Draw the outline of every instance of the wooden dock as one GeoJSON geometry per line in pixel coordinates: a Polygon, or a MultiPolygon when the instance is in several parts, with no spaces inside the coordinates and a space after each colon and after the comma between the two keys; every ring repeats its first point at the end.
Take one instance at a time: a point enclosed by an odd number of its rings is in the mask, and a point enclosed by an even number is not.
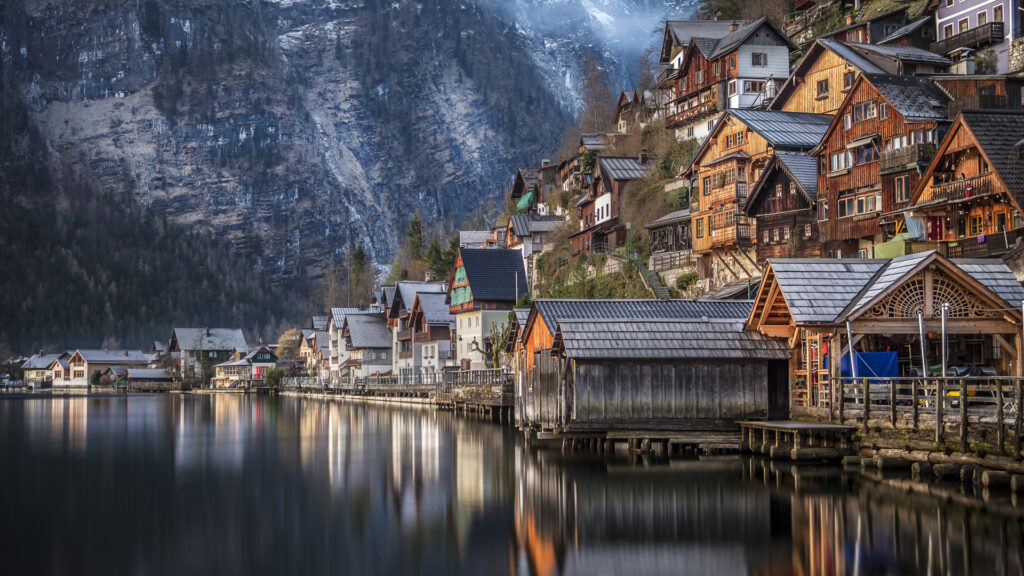
{"type": "Polygon", "coordinates": [[[747,453],[759,453],[774,459],[807,460],[838,460],[844,456],[852,454],[855,449],[852,439],[856,427],[836,424],[803,422],[787,420],[738,422],[740,429],[740,451],[747,453]]]}

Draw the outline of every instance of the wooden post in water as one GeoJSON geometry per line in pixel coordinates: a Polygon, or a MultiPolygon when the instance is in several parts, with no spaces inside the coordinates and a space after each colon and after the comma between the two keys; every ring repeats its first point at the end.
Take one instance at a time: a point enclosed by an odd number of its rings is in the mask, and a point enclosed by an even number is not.
{"type": "Polygon", "coordinates": [[[960,426],[960,451],[965,454],[968,450],[968,422],[967,399],[967,382],[965,378],[961,378],[960,383],[960,417],[961,421],[960,426]]]}
{"type": "Polygon", "coordinates": [[[947,319],[948,303],[943,303],[941,311],[941,375],[936,381],[936,421],[935,440],[937,447],[941,447],[943,439],[943,406],[945,393],[944,386],[946,375],[947,341],[946,325],[947,319]]]}
{"type": "MultiPolygon", "coordinates": [[[[922,383],[926,383],[928,375],[927,356],[927,347],[926,334],[924,328],[924,320],[923,311],[919,311],[918,314],[921,352],[922,374],[922,383]]],[[[919,424],[918,383],[913,383],[912,388],[912,401],[913,405],[912,414],[913,427],[915,431],[918,430],[919,424]]]]}

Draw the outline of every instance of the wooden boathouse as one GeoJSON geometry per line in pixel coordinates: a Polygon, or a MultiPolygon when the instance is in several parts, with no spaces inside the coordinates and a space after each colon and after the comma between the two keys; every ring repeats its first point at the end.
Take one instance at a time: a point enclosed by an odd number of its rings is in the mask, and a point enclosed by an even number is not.
{"type": "Polygon", "coordinates": [[[784,409],[786,397],[786,370],[789,352],[786,342],[743,329],[743,320],[701,318],[561,319],[558,323],[553,349],[537,352],[530,385],[523,391],[523,404],[528,407],[519,424],[539,434],[563,437],[654,440],[667,442],[690,433],[717,432],[736,433],[736,420],[769,418],[777,407],[784,409]]]}

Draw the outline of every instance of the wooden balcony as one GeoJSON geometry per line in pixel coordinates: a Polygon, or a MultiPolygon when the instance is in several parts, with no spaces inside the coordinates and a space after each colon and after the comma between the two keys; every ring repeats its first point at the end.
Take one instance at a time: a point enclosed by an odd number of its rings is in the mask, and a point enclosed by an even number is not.
{"type": "Polygon", "coordinates": [[[976,94],[978,93],[955,99],[949,103],[949,118],[954,118],[964,109],[992,109],[997,110],[1016,109],[1020,109],[1020,104],[1016,102],[1012,102],[1005,94],[1000,95],[994,94],[976,94]]]}
{"type": "Polygon", "coordinates": [[[999,232],[947,242],[945,254],[950,258],[986,258],[1000,256],[1004,254],[1014,247],[1018,237],[1024,235],[1024,230],[1016,230],[1012,231],[999,232]]]}
{"type": "Polygon", "coordinates": [[[930,45],[929,51],[943,55],[948,55],[951,51],[961,48],[977,48],[987,45],[1001,42],[1005,36],[1003,22],[991,22],[968,30],[945,39],[934,42],[930,45]]]}
{"type": "Polygon", "coordinates": [[[752,234],[750,224],[737,224],[734,225],[712,230],[712,237],[711,246],[716,247],[728,245],[749,245],[752,241],[752,234]]]}
{"type": "Polygon", "coordinates": [[[664,89],[671,88],[678,76],[680,69],[674,68],[666,68],[657,76],[657,88],[664,89]]]}
{"type": "Polygon", "coordinates": [[[923,164],[928,164],[934,156],[935,152],[935,145],[928,143],[920,143],[893,150],[883,151],[880,156],[880,173],[900,172],[905,170],[914,169],[923,164]]]}
{"type": "Polygon", "coordinates": [[[398,354],[398,358],[401,359],[411,359],[413,355],[413,354],[412,350],[408,350],[406,351],[400,351],[398,354]]]}
{"type": "Polygon", "coordinates": [[[677,127],[715,114],[719,112],[723,109],[718,98],[717,89],[712,89],[712,96],[710,99],[682,109],[677,108],[677,113],[668,116],[666,120],[666,127],[669,128],[677,127]]]}
{"type": "Polygon", "coordinates": [[[412,329],[407,329],[405,330],[401,330],[397,332],[397,340],[402,341],[406,341],[411,339],[412,335],[412,329]]]}
{"type": "Polygon", "coordinates": [[[930,186],[932,191],[932,201],[949,202],[962,202],[997,193],[1001,191],[993,174],[987,174],[973,177],[930,186]]]}

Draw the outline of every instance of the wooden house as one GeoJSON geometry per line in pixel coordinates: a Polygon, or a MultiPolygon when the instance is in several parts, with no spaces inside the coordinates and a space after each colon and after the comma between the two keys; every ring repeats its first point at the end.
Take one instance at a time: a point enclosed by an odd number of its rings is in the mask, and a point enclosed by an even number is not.
{"type": "Polygon", "coordinates": [[[741,210],[748,198],[750,186],[758,180],[762,171],[776,151],[808,151],[818,144],[831,119],[828,115],[760,110],[733,109],[728,111],[718,123],[683,173],[699,183],[698,192],[691,199],[693,242],[693,251],[698,257],[698,272],[704,291],[729,283],[760,276],[760,269],[756,262],[755,239],[756,230],[754,224],[741,210]]]}
{"type": "Polygon", "coordinates": [[[626,241],[626,228],[619,218],[624,189],[629,183],[646,177],[655,167],[657,159],[648,157],[643,149],[637,157],[616,157],[606,156],[598,157],[593,174],[592,184],[587,194],[576,205],[580,217],[579,230],[570,235],[570,244],[573,258],[611,251],[626,241]]]}
{"type": "Polygon", "coordinates": [[[762,265],[768,258],[792,257],[811,258],[820,256],[821,246],[817,222],[817,196],[818,186],[816,158],[807,153],[779,151],[772,156],[752,190],[743,207],[743,213],[755,222],[758,235],[756,246],[757,263],[762,265]]]}
{"type": "Polygon", "coordinates": [[[948,98],[938,87],[923,78],[866,73],[857,78],[832,121],[820,145],[811,152],[818,160],[818,224],[823,250],[828,257],[875,257],[875,246],[892,239],[901,229],[897,212],[906,207],[912,191],[917,184],[920,170],[931,160],[937,140],[945,129],[948,98]]]}
{"type": "Polygon", "coordinates": [[[880,40],[875,44],[895,46],[908,46],[928,50],[935,39],[935,23],[933,14],[927,14],[897,29],[880,40]]]}
{"type": "Polygon", "coordinates": [[[906,8],[901,8],[896,10],[856,21],[853,14],[847,15],[846,25],[821,36],[826,39],[841,42],[876,43],[894,33],[907,24],[906,8]]]}
{"type": "Polygon", "coordinates": [[[857,352],[896,353],[895,376],[920,376],[920,366],[939,358],[940,338],[927,335],[941,333],[940,309],[949,304],[947,325],[949,366],[986,366],[999,375],[1024,375],[1016,359],[1021,353],[1021,315],[1019,310],[1024,290],[1008,267],[999,261],[949,260],[932,250],[890,259],[770,259],[746,327],[770,337],[786,338],[792,351],[789,369],[790,404],[793,414],[828,415],[835,412],[836,384],[843,358],[849,355],[850,334],[857,352]],[[926,358],[921,359],[920,321],[924,324],[926,358]]]}
{"type": "Polygon", "coordinates": [[[781,88],[778,94],[769,106],[770,110],[832,114],[836,113],[859,75],[863,73],[886,74],[909,74],[918,70],[927,71],[943,70],[949,63],[948,59],[919,49],[894,46],[876,46],[852,45],[825,39],[818,39],[807,49],[807,53],[781,88]]]}
{"type": "Polygon", "coordinates": [[[68,361],[71,376],[67,379],[70,386],[88,386],[94,373],[103,374],[108,368],[115,367],[131,368],[129,367],[146,368],[150,362],[148,356],[140,350],[114,350],[78,349],[70,357],[68,361]]]}
{"type": "Polygon", "coordinates": [[[691,212],[690,208],[678,211],[674,211],[651,222],[644,227],[647,231],[650,250],[649,269],[659,273],[665,271],[685,268],[693,265],[692,247],[691,212]]]}
{"type": "Polygon", "coordinates": [[[536,207],[539,203],[543,201],[541,197],[539,171],[533,168],[519,168],[516,172],[510,194],[510,198],[516,203],[516,210],[520,212],[526,212],[536,207]]]}
{"type": "Polygon", "coordinates": [[[551,250],[554,246],[553,237],[555,232],[567,224],[564,218],[560,216],[533,214],[517,214],[510,216],[506,236],[508,240],[507,247],[521,251],[528,281],[532,291],[536,278],[534,272],[534,263],[538,255],[551,250]]]}
{"type": "Polygon", "coordinates": [[[737,420],[765,419],[784,415],[786,395],[786,371],[789,352],[785,341],[743,330],[743,320],[701,319],[606,319],[561,319],[557,325],[553,353],[538,354],[524,405],[529,406],[520,425],[555,434],[607,434],[625,430],[719,431],[735,429],[737,420]]]}
{"type": "Polygon", "coordinates": [[[419,368],[419,373],[424,375],[441,374],[446,367],[454,366],[456,362],[452,344],[455,333],[455,316],[450,313],[446,300],[446,293],[418,292],[413,303],[409,320],[412,331],[412,341],[417,345],[420,358],[416,364],[419,368]]]}
{"type": "Polygon", "coordinates": [[[789,51],[795,48],[784,33],[780,32],[766,17],[751,22],[731,23],[725,34],[719,35],[720,27],[712,27],[699,31],[691,37],[671,82],[672,96],[666,121],[666,128],[674,129],[678,138],[704,138],[711,130],[723,111],[733,108],[749,108],[767,105],[775,95],[777,89],[789,74],[789,51]]]}
{"type": "Polygon", "coordinates": [[[1014,246],[1024,227],[1021,214],[1024,203],[1024,116],[1023,111],[963,110],[954,122],[916,188],[905,213],[908,229],[916,221],[923,237],[951,257],[980,258],[1002,255],[1014,246]]]}
{"type": "Polygon", "coordinates": [[[502,332],[507,325],[509,313],[515,306],[517,300],[530,293],[520,251],[509,249],[463,249],[459,250],[448,285],[447,301],[450,313],[456,318],[456,358],[463,369],[481,369],[487,367],[484,353],[490,349],[492,332],[502,332]]]}
{"type": "Polygon", "coordinates": [[[955,118],[962,109],[1017,110],[1024,108],[1024,77],[1000,75],[972,75],[951,74],[947,75],[933,75],[928,78],[940,87],[951,99],[948,118],[955,118]]]}
{"type": "Polygon", "coordinates": [[[415,375],[420,373],[420,362],[422,358],[422,344],[413,339],[414,331],[412,309],[417,295],[423,293],[444,294],[448,291],[446,282],[401,281],[397,283],[395,291],[389,302],[389,307],[386,312],[388,326],[393,334],[392,368],[395,375],[415,375]]]}
{"type": "Polygon", "coordinates": [[[169,344],[169,352],[178,359],[178,376],[187,379],[208,380],[213,374],[213,366],[231,359],[236,351],[244,351],[249,349],[241,329],[211,328],[174,328],[169,344]]]}
{"type": "Polygon", "coordinates": [[[613,122],[618,132],[625,134],[629,133],[637,128],[639,124],[637,105],[637,94],[635,90],[621,90],[613,112],[613,122]]]}
{"type": "Polygon", "coordinates": [[[383,314],[346,314],[343,332],[348,358],[342,366],[342,377],[364,378],[370,376],[390,372],[392,368],[392,333],[383,314]]]}

